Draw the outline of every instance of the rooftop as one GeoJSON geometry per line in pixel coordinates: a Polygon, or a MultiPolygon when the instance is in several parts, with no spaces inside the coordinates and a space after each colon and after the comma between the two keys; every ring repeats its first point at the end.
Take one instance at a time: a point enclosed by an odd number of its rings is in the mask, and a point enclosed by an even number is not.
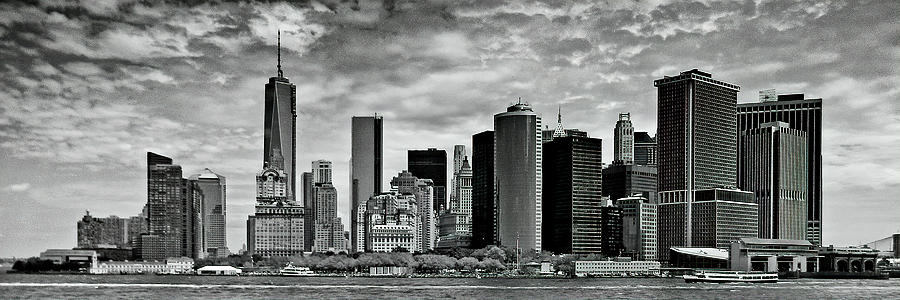
{"type": "Polygon", "coordinates": [[[715,248],[699,248],[677,247],[672,247],[671,250],[682,254],[704,257],[713,259],[724,260],[729,260],[729,253],[727,250],[715,248]]]}
{"type": "Polygon", "coordinates": [[[740,241],[745,244],[772,245],[779,245],[802,246],[813,246],[809,241],[805,240],[780,239],[773,239],[751,238],[741,238],[740,241]]]}

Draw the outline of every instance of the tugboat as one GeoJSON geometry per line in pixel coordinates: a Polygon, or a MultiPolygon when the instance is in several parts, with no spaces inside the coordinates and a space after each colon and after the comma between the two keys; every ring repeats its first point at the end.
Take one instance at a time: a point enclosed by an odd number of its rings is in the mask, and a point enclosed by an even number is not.
{"type": "Polygon", "coordinates": [[[751,272],[733,271],[703,271],[701,270],[692,275],[682,275],[686,283],[702,282],[711,283],[778,283],[778,275],[775,273],[751,272]]]}
{"type": "Polygon", "coordinates": [[[316,274],[307,267],[296,267],[291,264],[289,264],[280,271],[280,275],[285,276],[315,276],[316,274]]]}

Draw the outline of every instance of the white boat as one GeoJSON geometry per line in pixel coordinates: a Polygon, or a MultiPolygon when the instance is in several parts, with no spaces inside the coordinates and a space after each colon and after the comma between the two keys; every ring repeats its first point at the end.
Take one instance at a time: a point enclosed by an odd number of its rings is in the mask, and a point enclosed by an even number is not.
{"type": "Polygon", "coordinates": [[[778,275],[775,273],[751,272],[733,271],[698,271],[691,275],[684,275],[683,277],[686,283],[698,282],[717,283],[778,283],[778,275]]]}
{"type": "Polygon", "coordinates": [[[285,276],[315,276],[316,274],[307,267],[296,267],[289,264],[280,271],[280,275],[285,276]]]}

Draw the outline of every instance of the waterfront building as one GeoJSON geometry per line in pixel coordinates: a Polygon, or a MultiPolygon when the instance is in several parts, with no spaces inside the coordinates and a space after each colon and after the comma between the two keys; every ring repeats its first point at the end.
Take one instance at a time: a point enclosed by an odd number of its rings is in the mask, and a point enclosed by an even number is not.
{"type": "Polygon", "coordinates": [[[124,248],[130,245],[128,238],[128,220],[114,216],[102,218],[92,216],[87,212],[77,223],[77,248],[124,248]]]}
{"type": "Polygon", "coordinates": [[[499,245],[537,251],[542,249],[541,237],[542,215],[542,164],[541,119],[528,104],[521,102],[508,107],[506,112],[495,114],[494,119],[495,154],[494,159],[495,193],[497,201],[497,241],[499,245]]]}
{"type": "Polygon", "coordinates": [[[198,258],[202,256],[201,245],[203,232],[200,205],[203,200],[203,195],[196,181],[182,178],[182,167],[173,163],[172,159],[152,152],[147,152],[148,168],[148,227],[147,234],[141,235],[141,257],[146,260],[157,260],[169,257],[189,257],[198,258]]]}
{"type": "Polygon", "coordinates": [[[634,149],[635,137],[634,128],[630,119],[630,113],[620,113],[614,131],[614,157],[613,164],[620,164],[629,165],[634,163],[634,149]]]}
{"type": "Polygon", "coordinates": [[[426,179],[431,179],[434,184],[434,198],[432,210],[437,211],[448,208],[446,195],[447,191],[447,155],[444,149],[429,148],[425,150],[408,150],[408,171],[417,178],[426,179]]]}
{"type": "Polygon", "coordinates": [[[602,237],[607,232],[602,232],[602,183],[602,140],[593,138],[575,137],[558,137],[543,145],[543,221],[543,249],[554,253],[575,254],[599,254],[603,252],[602,237]]]}
{"type": "Polygon", "coordinates": [[[637,194],[631,197],[621,198],[616,201],[616,205],[622,208],[622,228],[623,246],[625,255],[637,260],[648,261],[656,261],[658,249],[657,236],[657,205],[646,198],[637,194]]]}
{"type": "Polygon", "coordinates": [[[730,269],[738,271],[781,272],[817,272],[818,251],[816,247],[807,240],[783,239],[742,238],[737,241],[731,243],[729,251],[730,269]]]}
{"type": "Polygon", "coordinates": [[[472,140],[472,233],[471,248],[483,248],[487,246],[496,244],[496,206],[494,190],[494,131],[486,131],[473,135],[472,140]]]}
{"type": "MultiPolygon", "coordinates": [[[[692,202],[696,202],[694,191],[737,186],[737,134],[736,105],[739,86],[712,78],[711,74],[694,69],[653,81],[658,91],[658,160],[659,222],[660,259],[666,261],[670,247],[707,247],[708,241],[714,241],[710,247],[715,247],[721,231],[695,231],[694,224],[702,224],[695,221],[692,202]],[[670,196],[665,202],[661,199],[664,193],[670,196]],[[698,238],[704,241],[694,241],[698,238]]],[[[731,240],[722,240],[722,247],[726,247],[731,240]]],[[[714,206],[721,202],[712,200],[714,206]]],[[[735,237],[745,237],[742,232],[735,237]]],[[[742,206],[748,203],[739,202],[742,206]]]]}
{"type": "Polygon", "coordinates": [[[819,265],[819,271],[828,272],[872,272],[876,271],[876,267],[878,260],[879,250],[862,247],[837,247],[833,246],[818,247],[819,265]]]}
{"type": "Polygon", "coordinates": [[[285,78],[281,67],[280,44],[280,31],[278,37],[277,76],[269,78],[269,82],[265,86],[264,135],[263,168],[283,170],[287,177],[286,192],[288,198],[292,201],[296,201],[296,144],[297,140],[296,133],[296,86],[285,78]]]}
{"type": "Polygon", "coordinates": [[[255,209],[255,215],[251,215],[248,220],[248,252],[252,255],[256,254],[263,257],[286,256],[294,256],[302,254],[305,250],[304,212],[304,207],[295,201],[290,200],[287,195],[287,175],[281,170],[272,168],[264,170],[257,174],[257,199],[255,209]]]}
{"type": "Polygon", "coordinates": [[[723,270],[728,269],[729,257],[729,250],[717,248],[689,247],[672,247],[668,249],[667,248],[669,267],[678,268],[703,269],[716,269],[723,270]]]}
{"type": "Polygon", "coordinates": [[[656,202],[657,194],[657,184],[658,176],[656,167],[636,164],[632,165],[614,164],[607,167],[602,170],[602,187],[603,195],[615,199],[627,197],[635,194],[639,194],[654,203],[656,202]]]}
{"type": "Polygon", "coordinates": [[[54,264],[73,263],[78,263],[87,266],[95,265],[98,260],[98,252],[93,250],[58,249],[48,249],[39,254],[40,260],[51,260],[54,264]]]}
{"type": "Polygon", "coordinates": [[[732,241],[737,241],[741,238],[758,237],[758,218],[759,210],[754,193],[735,189],[716,188],[710,189],[687,191],[668,191],[659,193],[658,216],[658,232],[659,256],[661,261],[668,261],[669,249],[685,244],[688,239],[693,241],[694,248],[729,248],[732,241]],[[693,227],[692,236],[685,236],[687,226],[693,227]],[[689,211],[687,207],[694,213],[689,217],[685,212],[689,211]],[[693,198],[692,202],[686,201],[693,198]]]}
{"type": "Polygon", "coordinates": [[[380,115],[373,116],[356,116],[352,118],[350,174],[351,200],[351,251],[365,251],[364,237],[359,234],[365,231],[365,220],[359,218],[365,216],[364,212],[360,212],[358,208],[366,208],[365,202],[370,196],[379,194],[382,190],[383,129],[383,119],[380,115]]]}
{"type": "Polygon", "coordinates": [[[150,261],[109,261],[97,262],[88,269],[88,274],[113,274],[117,275],[132,274],[193,274],[194,260],[187,257],[179,257],[181,258],[172,257],[164,260],[150,261]]]}
{"type": "Polygon", "coordinates": [[[226,242],[226,178],[206,168],[200,173],[190,176],[189,179],[196,182],[203,195],[200,212],[203,220],[201,249],[210,257],[225,257],[230,255],[226,242]]]}
{"type": "Polygon", "coordinates": [[[646,132],[634,132],[634,164],[638,165],[655,167],[657,164],[658,150],[656,138],[651,136],[646,132]]]}
{"type": "Polygon", "coordinates": [[[413,196],[416,201],[418,210],[416,214],[419,218],[418,222],[419,238],[422,244],[417,248],[425,250],[429,250],[434,248],[437,242],[438,234],[437,221],[437,213],[433,210],[434,192],[433,180],[429,179],[420,179],[407,170],[403,170],[396,177],[392,178],[391,183],[392,188],[403,194],[409,194],[413,196]]]}
{"type": "Polygon", "coordinates": [[[373,196],[366,201],[367,205],[365,212],[365,250],[373,252],[390,252],[398,248],[402,248],[412,252],[423,251],[421,237],[420,218],[416,215],[419,210],[414,194],[403,194],[396,192],[387,192],[373,196]]]}
{"type": "Polygon", "coordinates": [[[659,276],[661,265],[658,261],[632,261],[628,260],[624,261],[612,260],[607,261],[575,261],[575,275],[579,277],[592,276],[607,276],[612,277],[635,276],[659,276]]]}
{"type": "Polygon", "coordinates": [[[782,239],[803,240],[807,239],[807,194],[809,186],[807,180],[807,148],[806,133],[789,127],[787,123],[777,121],[762,124],[760,128],[744,132],[741,136],[741,172],[738,184],[745,190],[754,192],[759,206],[759,237],[767,239],[782,239]]]}
{"type": "MultiPolygon", "coordinates": [[[[807,235],[805,239],[816,245],[821,245],[822,230],[822,169],[822,115],[823,103],[822,99],[805,99],[803,94],[776,95],[774,90],[760,91],[760,101],[755,103],[741,103],[737,105],[738,130],[736,134],[740,137],[740,133],[759,128],[761,124],[778,121],[787,123],[792,128],[806,133],[807,187],[807,235]]],[[[744,168],[739,164],[738,169],[744,168]]]]}

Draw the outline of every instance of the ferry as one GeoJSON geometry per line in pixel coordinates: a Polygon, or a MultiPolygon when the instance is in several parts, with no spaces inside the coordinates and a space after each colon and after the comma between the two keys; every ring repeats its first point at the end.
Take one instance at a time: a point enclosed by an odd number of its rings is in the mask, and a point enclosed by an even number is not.
{"type": "Polygon", "coordinates": [[[307,267],[296,267],[289,264],[280,271],[280,275],[285,276],[315,276],[316,274],[307,267]]]}
{"type": "Polygon", "coordinates": [[[686,283],[702,282],[711,283],[778,283],[778,277],[777,273],[748,272],[734,271],[698,271],[691,275],[682,275],[686,283]]]}

